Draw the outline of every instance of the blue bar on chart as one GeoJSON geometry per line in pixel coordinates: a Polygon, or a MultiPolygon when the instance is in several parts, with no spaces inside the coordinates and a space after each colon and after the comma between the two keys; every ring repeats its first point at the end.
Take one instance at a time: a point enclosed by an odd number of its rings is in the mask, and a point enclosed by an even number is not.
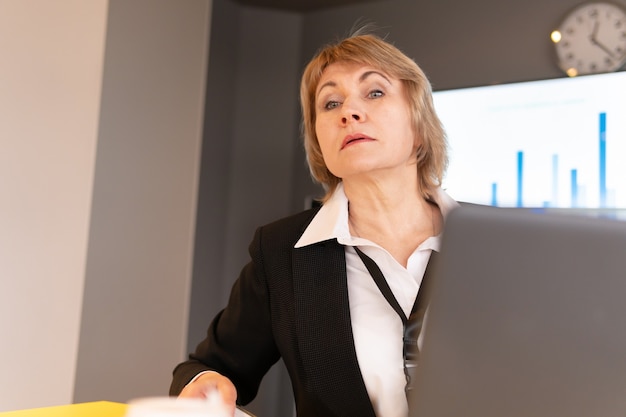
{"type": "Polygon", "coordinates": [[[606,176],[606,112],[599,113],[599,199],[601,208],[607,208],[607,199],[606,176]]]}
{"type": "Polygon", "coordinates": [[[572,168],[570,176],[571,188],[571,208],[575,208],[579,206],[579,202],[578,200],[579,198],[577,176],[577,170],[572,168]]]}
{"type": "Polygon", "coordinates": [[[558,173],[559,159],[557,154],[553,154],[552,159],[552,196],[551,203],[548,205],[550,206],[558,207],[558,173]]]}
{"type": "Polygon", "coordinates": [[[517,157],[517,207],[523,207],[523,197],[522,199],[523,193],[523,152],[518,150],[517,157]]]}

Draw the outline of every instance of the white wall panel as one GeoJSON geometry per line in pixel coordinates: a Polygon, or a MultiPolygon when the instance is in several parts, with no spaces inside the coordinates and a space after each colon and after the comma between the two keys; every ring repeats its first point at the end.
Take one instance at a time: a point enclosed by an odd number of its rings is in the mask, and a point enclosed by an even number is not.
{"type": "Polygon", "coordinates": [[[106,0],[62,0],[48,1],[26,0],[1,0],[0,8],[0,411],[66,403],[72,400],[81,311],[98,123],[107,4],[106,0]]]}

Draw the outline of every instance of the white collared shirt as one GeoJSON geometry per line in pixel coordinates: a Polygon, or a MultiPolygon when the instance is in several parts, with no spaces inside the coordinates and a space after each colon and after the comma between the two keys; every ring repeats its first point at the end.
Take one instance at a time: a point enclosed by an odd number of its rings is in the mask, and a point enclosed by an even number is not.
{"type": "MultiPolygon", "coordinates": [[[[385,249],[366,239],[350,236],[348,220],[348,201],[341,182],[333,195],[321,208],[296,244],[296,248],[335,238],[340,244],[345,245],[348,289],[352,328],[358,361],[368,393],[378,417],[407,417],[408,411],[405,390],[406,381],[404,372],[403,347],[403,325],[401,319],[385,299],[354,249],[356,245],[377,263],[396,298],[408,318],[413,305],[432,250],[439,251],[441,236],[434,236],[427,239],[418,247],[408,259],[407,268],[399,264],[385,249]]],[[[433,198],[444,216],[459,205],[439,188],[433,198]]]]}

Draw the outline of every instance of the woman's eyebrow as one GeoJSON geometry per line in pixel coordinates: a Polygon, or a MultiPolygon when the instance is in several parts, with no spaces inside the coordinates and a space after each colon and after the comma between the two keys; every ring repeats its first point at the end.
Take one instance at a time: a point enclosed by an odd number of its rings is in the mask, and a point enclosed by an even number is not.
{"type": "Polygon", "coordinates": [[[366,80],[369,76],[374,75],[378,75],[384,79],[390,84],[392,84],[388,77],[379,71],[371,70],[372,71],[367,71],[362,74],[359,78],[359,81],[362,82],[366,80]]]}
{"type": "Polygon", "coordinates": [[[315,96],[318,97],[321,91],[326,87],[334,87],[337,85],[334,81],[330,80],[318,87],[317,91],[315,96]]]}
{"type": "MultiPolygon", "coordinates": [[[[363,82],[369,77],[373,75],[378,75],[384,79],[390,84],[392,84],[388,77],[380,71],[372,70],[369,71],[365,71],[359,78],[359,82],[363,82]]],[[[329,80],[323,84],[318,87],[317,91],[315,96],[318,97],[322,90],[326,87],[334,87],[337,85],[335,81],[329,80]]]]}

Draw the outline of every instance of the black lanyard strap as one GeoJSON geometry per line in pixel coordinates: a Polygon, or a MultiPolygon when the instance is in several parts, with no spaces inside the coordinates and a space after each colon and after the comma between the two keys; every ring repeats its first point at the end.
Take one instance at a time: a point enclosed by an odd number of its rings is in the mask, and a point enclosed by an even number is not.
{"type": "MultiPolygon", "coordinates": [[[[400,317],[404,325],[406,325],[408,320],[403,310],[400,306],[381,271],[376,262],[364,253],[359,248],[355,246],[355,250],[365,265],[380,291],[387,301],[400,317]]],[[[414,304],[413,308],[415,308],[414,304]]]]}
{"type": "Polygon", "coordinates": [[[425,270],[419,290],[410,314],[408,319],[403,310],[398,303],[383,274],[376,262],[364,253],[358,247],[354,246],[354,248],[361,259],[383,295],[387,301],[399,316],[405,325],[410,321],[414,320],[420,317],[423,318],[428,302],[428,294],[430,290],[430,281],[433,279],[428,279],[431,274],[431,265],[435,263],[437,252],[432,251],[429,261],[425,270]]]}
{"type": "Polygon", "coordinates": [[[390,288],[382,272],[377,264],[368,256],[355,246],[354,248],[366,267],[382,294],[390,305],[396,312],[402,321],[404,333],[403,338],[403,355],[405,363],[405,370],[407,378],[407,390],[411,389],[410,383],[411,381],[410,368],[414,368],[419,357],[418,341],[419,335],[422,329],[426,310],[428,305],[430,289],[432,282],[432,266],[436,261],[437,252],[432,251],[430,258],[423,276],[421,284],[409,317],[407,318],[390,288]]]}

